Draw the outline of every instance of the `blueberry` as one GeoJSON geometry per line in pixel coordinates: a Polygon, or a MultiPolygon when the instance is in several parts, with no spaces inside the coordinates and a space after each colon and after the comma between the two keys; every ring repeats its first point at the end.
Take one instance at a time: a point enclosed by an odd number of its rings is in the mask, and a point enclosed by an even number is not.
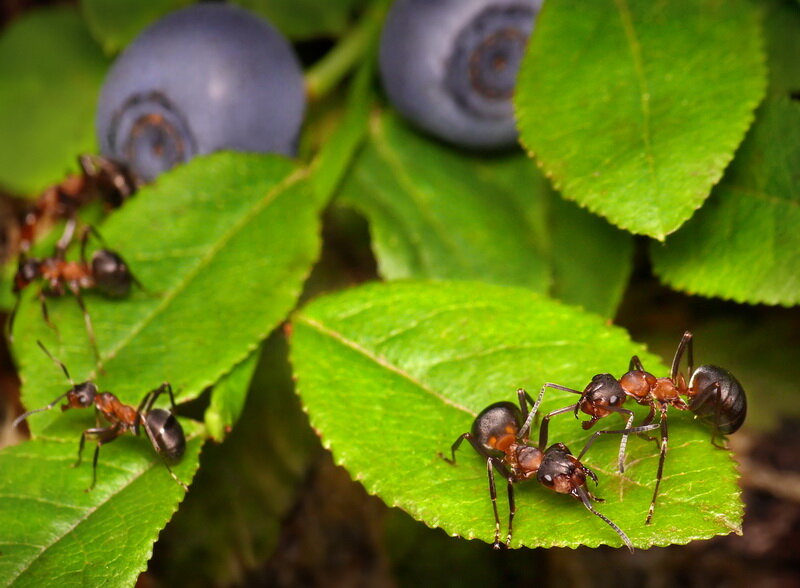
{"type": "Polygon", "coordinates": [[[100,96],[97,118],[97,131],[102,154],[126,162],[139,180],[150,181],[162,172],[197,155],[225,149],[294,155],[305,106],[304,82],[301,67],[288,41],[268,23],[241,8],[222,4],[198,4],[168,15],[142,32],[115,62],[106,79],[100,96]]]}
{"type": "Polygon", "coordinates": [[[517,71],[536,17],[543,0],[397,0],[388,14],[382,35],[380,51],[380,68],[385,90],[394,107],[421,129],[456,145],[478,149],[504,148],[513,145],[517,139],[512,101],[517,71]]]}

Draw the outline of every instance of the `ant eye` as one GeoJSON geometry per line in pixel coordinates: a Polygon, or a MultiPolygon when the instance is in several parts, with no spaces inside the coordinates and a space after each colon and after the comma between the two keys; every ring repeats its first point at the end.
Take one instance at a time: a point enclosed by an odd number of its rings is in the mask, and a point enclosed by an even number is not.
{"type": "Polygon", "coordinates": [[[541,477],[541,482],[547,485],[552,485],[553,483],[553,478],[551,475],[547,474],[541,477]]]}
{"type": "Polygon", "coordinates": [[[617,404],[619,400],[618,396],[614,395],[608,399],[609,404],[611,405],[615,405],[617,404]]]}

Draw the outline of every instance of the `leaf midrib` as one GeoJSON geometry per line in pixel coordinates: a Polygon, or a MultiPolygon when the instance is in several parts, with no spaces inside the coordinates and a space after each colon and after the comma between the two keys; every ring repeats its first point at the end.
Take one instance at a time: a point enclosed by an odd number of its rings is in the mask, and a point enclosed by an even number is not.
{"type": "Polygon", "coordinates": [[[116,357],[121,349],[125,347],[165,310],[170,307],[172,302],[189,286],[200,273],[205,268],[211,263],[222,248],[226,245],[263,210],[273,202],[291,186],[307,176],[308,172],[307,168],[298,168],[272,187],[260,201],[248,208],[246,212],[208,249],[206,254],[185,274],[184,279],[168,292],[156,306],[120,340],[105,353],[100,354],[104,358],[92,372],[89,379],[95,379],[100,371],[106,364],[105,359],[111,359],[116,357]]]}

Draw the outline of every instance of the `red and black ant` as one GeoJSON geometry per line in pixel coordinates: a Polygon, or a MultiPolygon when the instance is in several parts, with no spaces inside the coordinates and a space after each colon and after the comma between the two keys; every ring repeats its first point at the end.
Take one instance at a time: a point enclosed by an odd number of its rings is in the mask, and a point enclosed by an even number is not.
{"type": "MultiPolygon", "coordinates": [[[[108,249],[101,249],[94,252],[90,262],[86,257],[86,246],[89,232],[94,233],[99,239],[99,234],[92,228],[86,226],[81,237],[80,261],[69,261],[65,259],[66,245],[60,242],[56,247],[55,253],[52,257],[39,259],[21,256],[12,289],[16,299],[8,319],[7,328],[8,338],[12,338],[13,324],[21,298],[21,292],[39,278],[43,281],[38,293],[45,322],[56,331],[55,326],[49,319],[46,303],[46,297],[60,297],[70,292],[75,298],[83,314],[87,332],[98,361],[99,353],[92,323],[81,294],[83,290],[94,289],[109,297],[118,298],[127,296],[133,283],[142,287],[120,255],[108,249]]],[[[67,233],[71,239],[74,224],[71,220],[67,226],[67,233]]]]}
{"type": "Polygon", "coordinates": [[[61,182],[46,189],[36,201],[21,214],[19,236],[19,250],[23,253],[28,252],[41,227],[62,219],[74,220],[80,207],[95,199],[101,199],[108,208],[118,208],[136,192],[137,185],[133,177],[123,164],[107,157],[96,155],[82,155],[77,159],[82,172],[69,176],[61,182]]]}
{"type": "Polygon", "coordinates": [[[137,408],[124,404],[111,392],[99,392],[97,386],[91,381],[75,384],[64,364],[50,354],[41,342],[37,341],[38,345],[52,361],[61,368],[72,387],[45,407],[26,412],[13,421],[13,428],[34,413],[53,409],[61,399],[66,398],[67,403],[60,406],[62,411],[74,408],[85,408],[95,405],[97,426],[84,430],[81,436],[77,460],[73,467],[79,466],[82,460],[82,454],[87,436],[97,440],[97,445],[94,453],[92,483],[86,491],[92,490],[96,483],[96,471],[100,447],[129,431],[138,437],[142,426],[156,453],[161,457],[172,478],[187,491],[189,487],[175,475],[169,464],[178,462],[184,453],[186,442],[182,426],[175,416],[176,407],[173,392],[170,384],[166,382],[159,387],[147,393],[137,408]],[[152,407],[155,402],[162,393],[168,393],[171,405],[170,411],[152,407]],[[109,426],[100,426],[99,419],[100,414],[108,421],[109,426]]]}
{"type": "Polygon", "coordinates": [[[545,450],[529,445],[528,429],[523,427],[523,422],[529,422],[538,409],[542,397],[541,393],[535,404],[524,389],[518,389],[519,407],[510,402],[500,402],[492,404],[478,414],[469,432],[462,434],[452,445],[450,459],[438,454],[449,463],[455,465],[456,459],[455,452],[466,438],[477,453],[486,459],[489,483],[489,491],[495,518],[495,539],[493,545],[496,549],[501,548],[500,537],[500,522],[496,502],[495,469],[508,481],[509,518],[508,531],[505,545],[509,546],[512,538],[513,520],[516,511],[513,484],[535,477],[543,485],[559,493],[569,494],[581,501],[587,509],[607,523],[619,536],[632,553],[633,545],[625,533],[613,522],[593,508],[591,501],[604,501],[592,495],[586,487],[587,476],[597,483],[597,475],[571,454],[566,445],[558,442],[545,450]],[[534,405],[528,413],[528,401],[534,405]]]}
{"type": "MultiPolygon", "coordinates": [[[[658,378],[644,369],[638,356],[633,356],[629,364],[629,371],[618,380],[609,374],[596,375],[583,393],[553,384],[547,384],[542,388],[550,387],[582,394],[579,404],[586,413],[593,414],[592,420],[584,423],[584,428],[590,427],[596,420],[614,412],[631,412],[620,408],[628,396],[649,408],[649,413],[640,426],[630,427],[631,417],[625,429],[597,431],[593,434],[580,454],[579,459],[601,434],[622,434],[619,458],[619,470],[623,471],[625,441],[628,435],[660,429],[660,453],[654,492],[646,519],[646,525],[651,522],[659,490],[668,443],[667,410],[671,405],[679,410],[688,410],[712,425],[712,443],[718,447],[717,438],[736,432],[744,422],[747,409],[745,392],[738,380],[728,371],[717,366],[703,365],[694,370],[693,355],[693,334],[686,330],[677,348],[671,367],[670,377],[658,378]],[[687,357],[689,380],[680,371],[680,362],[685,352],[687,357]],[[653,423],[657,409],[659,413],[659,420],[653,423]],[[688,405],[680,395],[688,397],[688,405]]],[[[540,448],[546,441],[547,435],[546,422],[540,431],[540,448]]],[[[550,416],[566,411],[562,409],[545,416],[545,422],[550,416]]]]}

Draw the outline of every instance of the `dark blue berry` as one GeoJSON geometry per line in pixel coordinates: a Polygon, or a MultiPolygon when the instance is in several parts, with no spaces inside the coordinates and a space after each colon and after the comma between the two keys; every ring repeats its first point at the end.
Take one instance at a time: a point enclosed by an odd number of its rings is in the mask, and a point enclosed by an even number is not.
{"type": "Polygon", "coordinates": [[[197,155],[225,149],[294,155],[305,106],[305,96],[302,70],[293,49],[284,37],[265,21],[240,8],[222,4],[198,4],[167,16],[143,31],[115,62],[105,81],[98,106],[97,129],[102,153],[128,164],[138,179],[149,182],[162,172],[197,155]]]}
{"type": "Polygon", "coordinates": [[[542,0],[397,0],[388,14],[381,39],[380,65],[384,88],[392,104],[408,119],[425,131],[459,146],[480,149],[504,148],[513,145],[517,140],[512,101],[518,68],[542,0]]]}

